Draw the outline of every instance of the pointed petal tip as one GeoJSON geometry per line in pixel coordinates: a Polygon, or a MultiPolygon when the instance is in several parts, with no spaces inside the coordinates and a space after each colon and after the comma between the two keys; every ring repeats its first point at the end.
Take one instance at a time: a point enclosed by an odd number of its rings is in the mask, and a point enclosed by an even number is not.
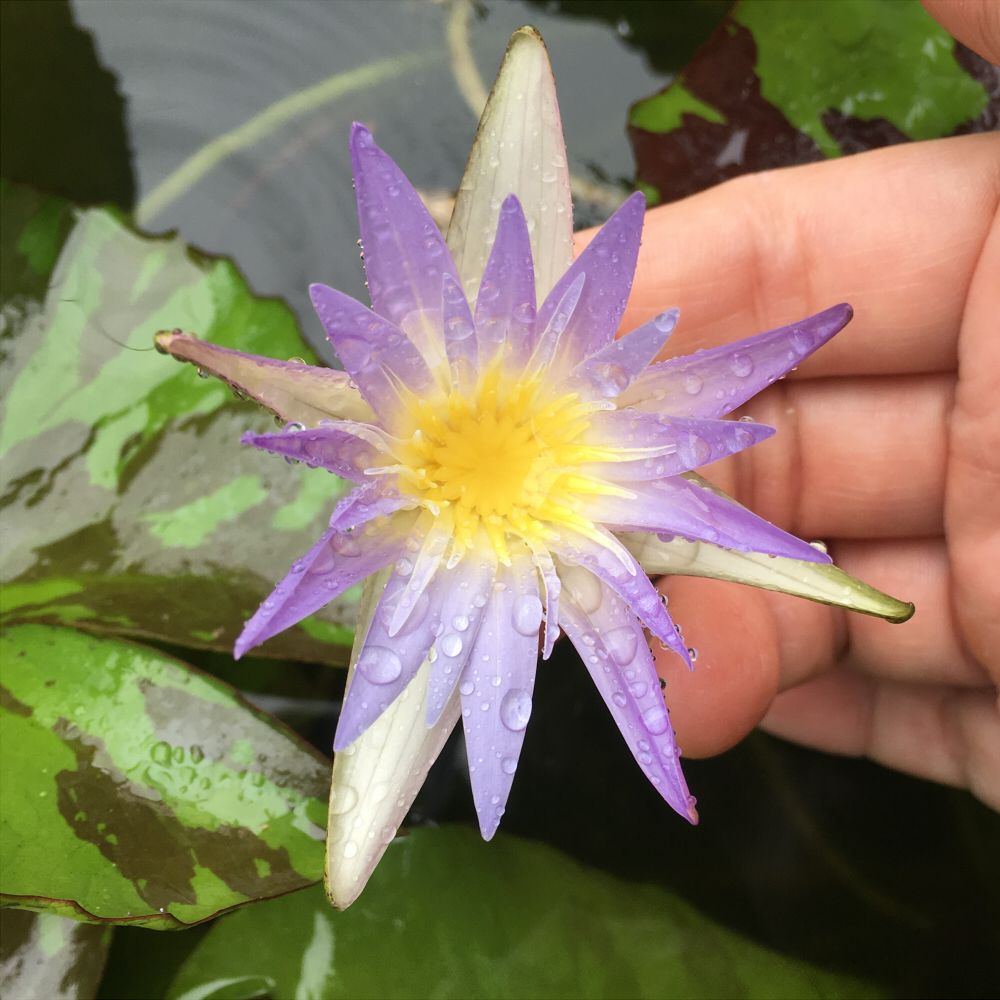
{"type": "Polygon", "coordinates": [[[910,620],[913,616],[915,612],[915,605],[911,602],[905,602],[894,599],[900,606],[900,610],[898,614],[894,614],[885,618],[890,624],[902,624],[910,620]]]}
{"type": "Polygon", "coordinates": [[[692,795],[688,800],[685,816],[691,824],[695,826],[699,824],[700,818],[696,806],[696,800],[692,795]]]}
{"type": "Polygon", "coordinates": [[[356,145],[361,147],[374,145],[374,141],[371,130],[363,122],[357,121],[353,121],[350,130],[350,143],[352,147],[356,145]]]}

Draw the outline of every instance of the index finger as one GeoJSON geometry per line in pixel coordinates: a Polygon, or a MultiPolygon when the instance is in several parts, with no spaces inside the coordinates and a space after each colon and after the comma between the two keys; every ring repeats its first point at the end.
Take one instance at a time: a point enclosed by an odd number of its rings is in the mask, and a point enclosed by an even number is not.
{"type": "Polygon", "coordinates": [[[621,329],[630,330],[672,305],[681,307],[681,321],[667,351],[672,355],[727,342],[800,319],[842,300],[852,303],[856,317],[847,329],[801,366],[800,376],[939,372],[954,370],[963,302],[1000,196],[1000,136],[984,134],[892,147],[852,157],[744,176],[682,201],[648,211],[634,287],[621,329]]]}

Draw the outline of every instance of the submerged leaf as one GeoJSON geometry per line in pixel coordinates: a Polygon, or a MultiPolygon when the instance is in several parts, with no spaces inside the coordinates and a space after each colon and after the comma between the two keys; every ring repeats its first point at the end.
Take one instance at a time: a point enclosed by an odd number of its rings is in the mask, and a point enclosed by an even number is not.
{"type": "Polygon", "coordinates": [[[757,945],[703,915],[676,896],[656,887],[629,884],[581,865],[548,847],[500,834],[488,847],[468,829],[422,829],[391,845],[366,894],[346,914],[331,911],[318,890],[310,890],[233,914],[216,924],[185,963],[167,993],[171,1000],[193,1000],[214,984],[238,980],[270,983],[269,995],[280,997],[455,997],[717,997],[721,996],[816,997],[873,997],[881,994],[872,984],[830,972],[757,945]]]}

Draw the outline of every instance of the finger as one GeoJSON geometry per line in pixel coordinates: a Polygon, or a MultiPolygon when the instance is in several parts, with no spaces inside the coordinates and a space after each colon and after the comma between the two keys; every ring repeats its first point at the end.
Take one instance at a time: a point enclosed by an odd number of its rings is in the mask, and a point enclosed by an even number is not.
{"type": "MultiPolygon", "coordinates": [[[[832,161],[744,176],[682,201],[648,211],[635,284],[621,329],[630,330],[671,304],[681,307],[681,321],[667,349],[671,355],[733,340],[796,320],[842,300],[852,303],[856,316],[846,330],[804,363],[796,376],[948,371],[954,368],[963,301],[998,199],[1000,135],[977,135],[887,148],[832,161]]],[[[591,237],[581,233],[579,246],[591,237]]]]}
{"type": "Polygon", "coordinates": [[[838,660],[875,678],[957,687],[984,687],[994,683],[983,664],[974,659],[962,642],[951,599],[953,576],[944,538],[906,539],[876,542],[850,540],[836,541],[831,550],[837,564],[852,574],[887,592],[904,594],[917,607],[913,617],[900,626],[867,615],[845,614],[845,641],[838,653],[838,660]]]}
{"type": "Polygon", "coordinates": [[[946,550],[942,539],[871,542],[841,541],[832,550],[838,564],[876,586],[912,598],[918,608],[912,620],[897,626],[863,615],[848,614],[814,602],[719,581],[679,577],[661,578],[656,586],[668,595],[673,619],[682,628],[685,641],[698,652],[694,671],[688,671],[676,654],[654,648],[658,672],[667,681],[666,696],[677,738],[687,756],[700,757],[719,753],[738,742],[763,718],[777,690],[788,690],[845,663],[874,678],[978,689],[990,682],[988,674],[963,647],[956,629],[949,595],[950,575],[946,550]]]}
{"type": "Polygon", "coordinates": [[[945,522],[955,580],[953,597],[956,615],[973,655],[988,668],[995,682],[1000,686],[1000,576],[995,569],[1000,562],[1000,519],[997,515],[997,498],[1000,492],[1000,312],[1000,219],[998,215],[968,292],[968,301],[963,319],[959,370],[960,380],[950,425],[948,485],[945,500],[945,522]]]}
{"type": "Polygon", "coordinates": [[[798,743],[835,753],[868,757],[880,763],[923,778],[967,788],[988,805],[1000,810],[1000,719],[995,691],[961,690],[877,680],[840,669],[780,694],[761,724],[766,731],[798,743]]]}
{"type": "Polygon", "coordinates": [[[778,429],[772,438],[711,467],[706,476],[762,516],[805,538],[930,536],[942,533],[948,446],[948,425],[954,390],[954,377],[943,375],[840,378],[777,383],[738,411],[778,429]]]}
{"type": "Polygon", "coordinates": [[[923,0],[925,8],[945,29],[960,41],[992,63],[1000,65],[1000,7],[995,0],[923,0]]]}
{"type": "MultiPolygon", "coordinates": [[[[707,579],[686,579],[669,588],[670,612],[675,622],[682,627],[685,642],[696,652],[694,671],[689,671],[680,657],[657,646],[653,647],[659,675],[666,680],[665,697],[678,743],[686,757],[705,757],[724,751],[744,738],[764,715],[778,690],[779,662],[776,628],[761,592],[707,579]]],[[[666,588],[665,579],[658,583],[662,593],[666,588]]]]}

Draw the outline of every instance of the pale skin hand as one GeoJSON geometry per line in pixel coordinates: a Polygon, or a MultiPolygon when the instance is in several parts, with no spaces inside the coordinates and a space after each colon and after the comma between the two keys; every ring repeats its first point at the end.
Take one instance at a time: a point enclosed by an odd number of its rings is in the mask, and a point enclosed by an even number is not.
{"type": "MultiPolygon", "coordinates": [[[[803,538],[825,540],[838,566],[918,608],[912,620],[900,626],[782,595],[722,582],[678,577],[662,581],[675,619],[699,654],[693,674],[670,652],[656,654],[679,743],[688,757],[718,754],[757,726],[799,743],[837,753],[865,756],[908,773],[966,788],[1000,810],[1000,297],[1000,135],[979,135],[889,148],[848,158],[748,176],[648,213],[636,280],[622,329],[630,330],[670,305],[681,306],[681,322],[667,347],[670,355],[739,339],[848,300],[856,311],[851,325],[795,372],[737,411],[778,428],[775,438],[708,469],[707,476],[753,510],[803,538]]],[[[995,62],[1000,62],[1000,3],[926,3],[954,34],[995,62]]]]}

